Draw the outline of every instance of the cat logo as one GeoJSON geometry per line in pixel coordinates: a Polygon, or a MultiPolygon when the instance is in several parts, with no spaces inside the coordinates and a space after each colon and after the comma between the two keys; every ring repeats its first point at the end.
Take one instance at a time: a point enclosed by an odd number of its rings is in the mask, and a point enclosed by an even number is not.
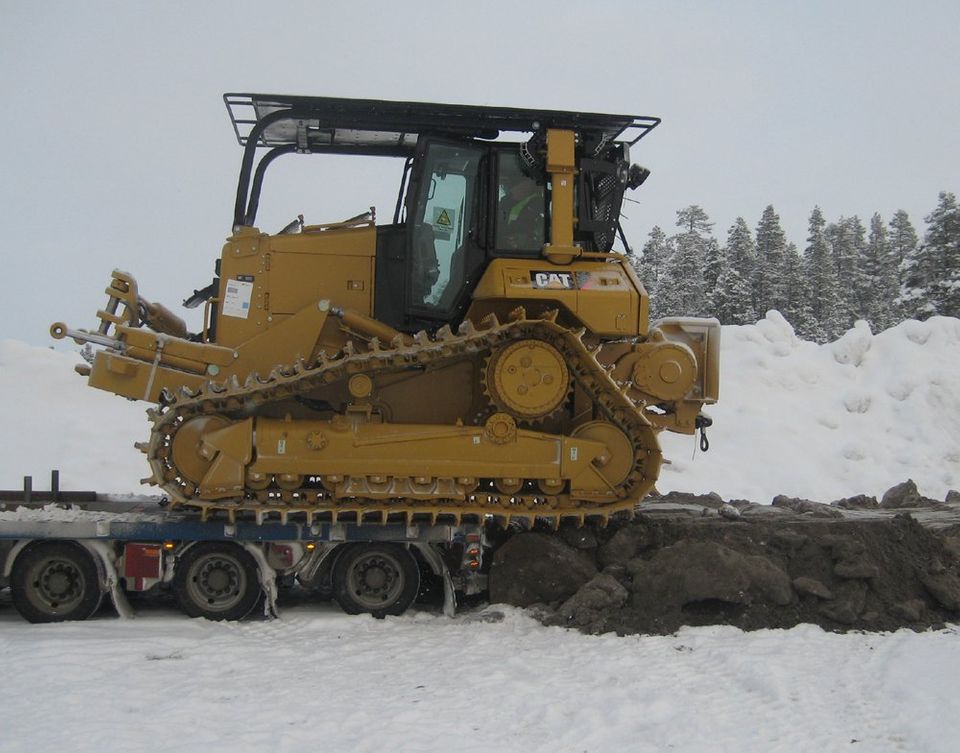
{"type": "Polygon", "coordinates": [[[575,289],[576,285],[572,273],[566,272],[545,272],[535,271],[531,273],[531,278],[534,288],[541,289],[575,289]]]}

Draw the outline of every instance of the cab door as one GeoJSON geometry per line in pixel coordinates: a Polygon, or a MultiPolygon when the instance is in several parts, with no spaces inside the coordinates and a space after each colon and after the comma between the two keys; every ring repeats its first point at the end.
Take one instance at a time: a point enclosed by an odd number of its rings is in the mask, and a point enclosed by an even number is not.
{"type": "Polygon", "coordinates": [[[469,291],[475,283],[483,261],[481,208],[483,204],[481,172],[487,148],[470,143],[430,140],[425,143],[420,156],[418,175],[411,187],[412,201],[408,203],[408,221],[409,235],[406,294],[408,320],[451,321],[468,299],[469,291]]]}

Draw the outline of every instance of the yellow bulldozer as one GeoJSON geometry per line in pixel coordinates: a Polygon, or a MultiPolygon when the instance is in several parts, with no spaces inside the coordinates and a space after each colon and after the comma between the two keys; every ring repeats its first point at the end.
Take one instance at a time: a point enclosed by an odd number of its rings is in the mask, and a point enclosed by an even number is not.
{"type": "Polygon", "coordinates": [[[630,162],[629,149],[661,122],[653,117],[429,103],[229,93],[223,97],[243,153],[232,228],[215,268],[214,281],[183,302],[204,309],[202,330],[193,334],[170,310],[143,297],[133,276],[114,270],[96,330],[75,330],[56,322],[50,334],[98,346],[91,365],[77,367],[95,387],[150,404],[151,436],[136,446],[146,454],[152,473],[146,482],[160,486],[171,504],[200,508],[202,515],[339,521],[535,519],[579,521],[633,508],[654,487],[661,465],[660,430],[693,434],[710,424],[700,409],[718,397],[719,324],[714,319],[674,318],[648,323],[648,297],[627,256],[611,251],[618,236],[627,248],[619,218],[625,191],[643,184],[649,172],[630,162]],[[377,225],[375,210],[329,224],[304,224],[302,216],[274,235],[257,229],[256,218],[265,171],[276,158],[290,154],[374,155],[395,159],[402,170],[393,221],[377,225]]]}

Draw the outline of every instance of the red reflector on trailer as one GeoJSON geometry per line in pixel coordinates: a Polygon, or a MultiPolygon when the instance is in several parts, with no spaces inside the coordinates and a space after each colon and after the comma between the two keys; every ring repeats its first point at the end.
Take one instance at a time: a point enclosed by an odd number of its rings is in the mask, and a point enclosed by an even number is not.
{"type": "Polygon", "coordinates": [[[124,548],[124,564],[123,573],[125,578],[160,578],[162,574],[162,568],[161,545],[157,544],[127,543],[124,548]]]}

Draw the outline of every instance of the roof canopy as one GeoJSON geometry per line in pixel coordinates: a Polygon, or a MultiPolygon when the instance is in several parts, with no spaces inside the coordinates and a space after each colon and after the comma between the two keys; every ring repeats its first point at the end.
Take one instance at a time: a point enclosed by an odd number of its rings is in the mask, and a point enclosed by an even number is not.
{"type": "Polygon", "coordinates": [[[228,93],[223,96],[239,142],[244,147],[253,137],[256,147],[291,147],[302,152],[325,151],[403,156],[411,154],[421,133],[496,140],[504,132],[528,133],[551,127],[570,130],[608,142],[621,137],[633,145],[661,121],[654,117],[463,105],[263,94],[228,93]]]}

